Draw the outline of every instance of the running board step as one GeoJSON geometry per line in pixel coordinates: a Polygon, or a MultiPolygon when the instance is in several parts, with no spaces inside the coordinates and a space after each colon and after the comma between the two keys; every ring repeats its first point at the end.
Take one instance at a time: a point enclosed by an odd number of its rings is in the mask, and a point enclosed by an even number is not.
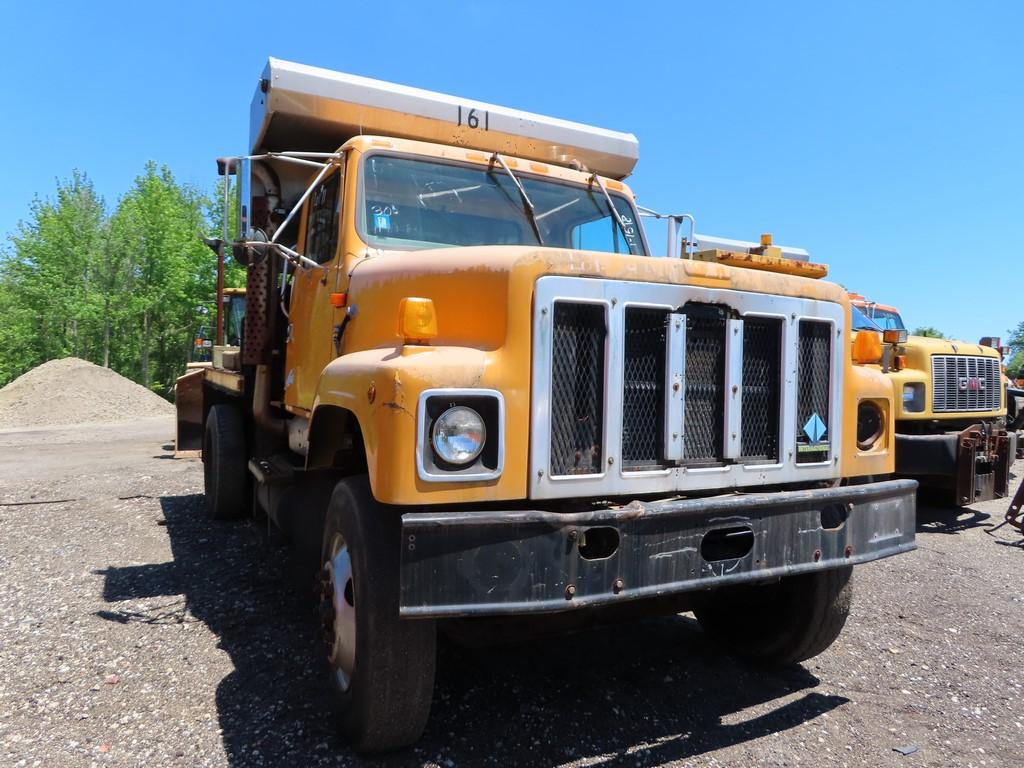
{"type": "Polygon", "coordinates": [[[280,484],[286,484],[292,482],[296,470],[286,458],[275,456],[268,459],[251,459],[248,463],[248,468],[250,472],[259,483],[267,485],[280,484]]]}

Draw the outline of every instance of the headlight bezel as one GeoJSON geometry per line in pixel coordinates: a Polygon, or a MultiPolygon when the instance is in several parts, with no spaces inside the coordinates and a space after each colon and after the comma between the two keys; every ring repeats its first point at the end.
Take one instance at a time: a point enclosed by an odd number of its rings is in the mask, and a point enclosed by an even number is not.
{"type": "Polygon", "coordinates": [[[491,389],[435,388],[422,391],[418,399],[416,461],[418,478],[426,482],[465,482],[497,479],[503,473],[505,448],[504,443],[505,423],[504,399],[500,392],[491,389]],[[446,412],[459,407],[466,407],[480,415],[484,429],[484,440],[480,451],[473,459],[463,464],[454,464],[446,461],[435,449],[433,438],[435,423],[446,412]]]}
{"type": "Polygon", "coordinates": [[[857,449],[863,452],[874,450],[878,446],[879,442],[886,432],[887,428],[886,412],[880,404],[874,400],[866,399],[858,402],[856,432],[855,437],[857,449]],[[870,434],[862,434],[862,409],[868,409],[872,410],[871,419],[877,419],[877,423],[871,426],[870,434]]]}
{"type": "Polygon", "coordinates": [[[901,395],[901,404],[902,410],[906,413],[923,413],[926,409],[926,385],[922,382],[907,382],[903,384],[901,395]],[[915,405],[919,405],[919,407],[908,407],[908,388],[912,391],[909,401],[915,405]]]}

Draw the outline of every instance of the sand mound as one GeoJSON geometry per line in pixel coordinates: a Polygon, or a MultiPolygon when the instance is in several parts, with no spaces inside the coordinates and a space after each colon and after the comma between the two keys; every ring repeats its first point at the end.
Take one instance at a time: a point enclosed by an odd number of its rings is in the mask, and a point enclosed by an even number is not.
{"type": "Polygon", "coordinates": [[[113,371],[77,358],[66,358],[47,362],[29,371],[0,389],[0,429],[6,428],[127,421],[141,418],[174,414],[174,406],[154,393],[113,371]]]}

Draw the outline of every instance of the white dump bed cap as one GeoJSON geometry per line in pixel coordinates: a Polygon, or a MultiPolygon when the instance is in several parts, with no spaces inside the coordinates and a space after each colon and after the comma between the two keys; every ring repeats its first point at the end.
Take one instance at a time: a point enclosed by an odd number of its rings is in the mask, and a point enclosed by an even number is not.
{"type": "Polygon", "coordinates": [[[250,150],[253,155],[269,151],[332,151],[355,135],[377,135],[421,140],[507,154],[566,166],[576,159],[591,171],[613,179],[623,179],[631,173],[638,158],[638,141],[632,134],[622,133],[457,97],[271,58],[268,63],[251,105],[250,150]]]}

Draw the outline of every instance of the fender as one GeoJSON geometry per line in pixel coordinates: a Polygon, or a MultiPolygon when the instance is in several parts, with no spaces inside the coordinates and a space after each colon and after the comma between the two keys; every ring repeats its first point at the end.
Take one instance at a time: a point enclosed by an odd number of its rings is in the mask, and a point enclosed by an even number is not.
{"type": "Polygon", "coordinates": [[[892,406],[893,390],[891,381],[876,366],[854,365],[847,359],[847,385],[843,403],[844,415],[844,441],[841,471],[843,477],[870,475],[887,475],[895,472],[895,414],[892,406]],[[882,410],[886,425],[884,436],[868,451],[860,451],[856,445],[858,404],[864,400],[874,401],[882,410]]]}
{"type": "Polygon", "coordinates": [[[321,374],[311,419],[307,468],[346,467],[358,472],[360,442],[374,497],[383,504],[437,504],[520,499],[526,498],[529,409],[529,372],[515,372],[499,351],[485,351],[467,347],[405,345],[397,347],[372,349],[344,355],[329,363],[321,374]],[[505,470],[499,478],[490,481],[431,483],[420,480],[416,472],[417,404],[420,393],[426,389],[443,388],[488,388],[501,390],[506,402],[506,422],[502,430],[505,442],[505,470]]]}

